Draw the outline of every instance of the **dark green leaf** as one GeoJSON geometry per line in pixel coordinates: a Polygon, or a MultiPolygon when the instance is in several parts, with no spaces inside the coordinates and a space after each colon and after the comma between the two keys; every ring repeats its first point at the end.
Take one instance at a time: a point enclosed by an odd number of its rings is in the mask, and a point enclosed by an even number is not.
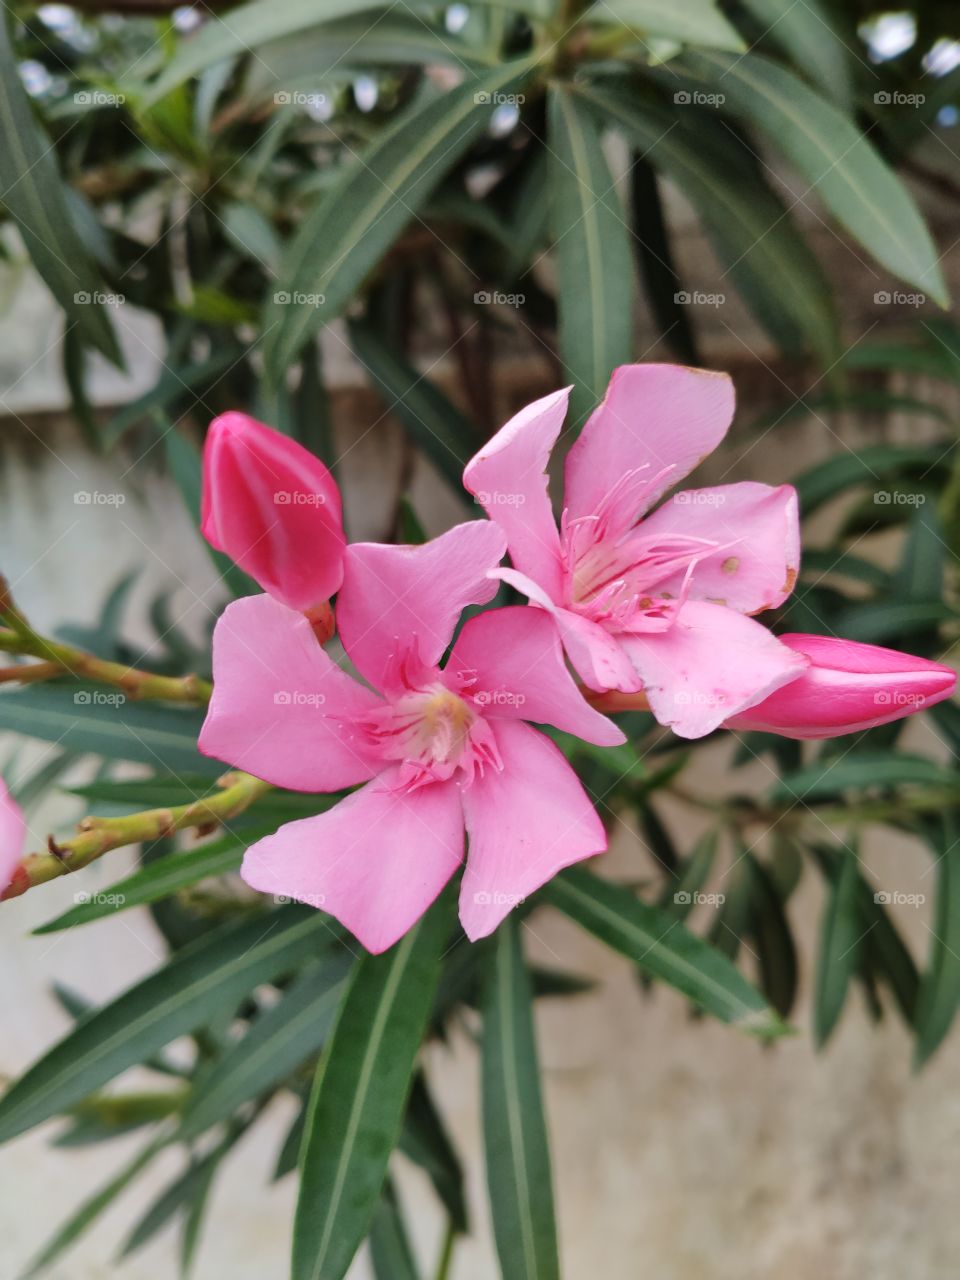
{"type": "Polygon", "coordinates": [[[868,927],[864,922],[857,855],[846,850],[839,858],[839,867],[831,882],[828,902],[821,921],[813,1006],[814,1037],[818,1047],[822,1047],[831,1035],[842,1009],[850,982],[857,970],[860,959],[860,947],[868,927]]]}
{"type": "Polygon", "coordinates": [[[944,1039],[954,1019],[960,999],[960,845],[957,841],[954,824],[951,820],[944,825],[942,836],[933,846],[938,858],[935,909],[930,935],[930,947],[927,967],[921,978],[916,1015],[915,1065],[919,1068],[927,1062],[944,1039]]]}
{"type": "Polygon", "coordinates": [[[372,1266],[376,1280],[418,1280],[419,1274],[403,1221],[399,1202],[392,1183],[388,1180],[385,1184],[372,1224],[369,1239],[372,1266]]]}
{"type": "Polygon", "coordinates": [[[468,1226],[462,1172],[459,1160],[444,1126],[443,1121],[432,1100],[424,1076],[419,1073],[414,1080],[399,1143],[399,1149],[426,1172],[447,1212],[450,1223],[456,1231],[467,1232],[468,1226]]]}
{"type": "Polygon", "coordinates": [[[890,788],[910,784],[957,789],[958,779],[955,772],[922,757],[900,754],[849,752],[836,758],[818,761],[779,779],[772,789],[772,795],[779,800],[792,799],[799,801],[819,800],[840,795],[847,791],[874,788],[890,788]]]}

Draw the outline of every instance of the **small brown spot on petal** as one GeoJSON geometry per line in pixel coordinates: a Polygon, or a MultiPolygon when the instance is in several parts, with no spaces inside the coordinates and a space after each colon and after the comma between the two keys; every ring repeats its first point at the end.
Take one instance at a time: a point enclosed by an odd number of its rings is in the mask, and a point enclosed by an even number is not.
{"type": "Polygon", "coordinates": [[[721,606],[727,606],[727,602],[725,598],[707,598],[707,602],[715,604],[721,606]]]}
{"type": "Polygon", "coordinates": [[[789,568],[787,574],[786,579],[782,589],[786,594],[791,593],[797,581],[798,573],[797,568],[789,568]]]}
{"type": "Polygon", "coordinates": [[[722,571],[727,574],[732,574],[736,573],[740,566],[740,561],[738,557],[727,557],[722,563],[722,571]]]}

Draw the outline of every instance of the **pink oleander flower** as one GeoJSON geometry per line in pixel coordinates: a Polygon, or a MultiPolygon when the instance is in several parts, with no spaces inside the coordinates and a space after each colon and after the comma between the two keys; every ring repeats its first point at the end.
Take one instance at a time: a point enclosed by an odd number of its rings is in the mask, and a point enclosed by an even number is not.
{"type": "Polygon", "coordinates": [[[26,830],[22,811],[10,795],[1,777],[0,780],[0,894],[9,886],[22,856],[25,840],[26,830]]]}
{"type": "Polygon", "coordinates": [[[798,739],[830,738],[879,726],[938,703],[954,693],[957,673],[942,664],[878,646],[818,635],[789,634],[779,637],[784,644],[807,657],[811,664],[799,678],[728,721],[726,727],[742,730],[758,730],[798,739]]]}
{"type": "Polygon", "coordinates": [[[230,604],[216,626],[213,644],[215,691],[200,738],[201,751],[286,788],[322,793],[365,784],[325,813],[288,824],[247,850],[241,874],[253,888],[319,906],[336,917],[373,953],[390,947],[428,908],[463,860],[465,828],[470,847],[460,894],[460,919],[471,940],[489,934],[512,907],[562,868],[606,849],[604,827],[571,767],[554,744],[524,721],[547,723],[603,746],[623,742],[622,732],[585,702],[566,666],[555,629],[546,613],[520,606],[487,611],[467,620],[444,666],[439,666],[464,607],[489,602],[497,587],[491,573],[505,551],[504,535],[495,523],[463,523],[423,546],[352,545],[346,550],[345,574],[337,605],[338,631],[347,655],[367,685],[343,671],[317,643],[307,619],[265,595],[230,604]]]}
{"type": "Polygon", "coordinates": [[[325,603],[338,589],[342,579],[345,538],[342,525],[342,508],[339,488],[324,463],[295,441],[241,412],[227,412],[210,424],[204,449],[201,530],[211,546],[229,556],[269,594],[291,608],[303,612],[325,603]]]}
{"type": "Polygon", "coordinates": [[[746,482],[680,492],[648,514],[660,498],[720,443],[733,417],[734,393],[727,375],[665,364],[625,365],[614,372],[604,401],[592,415],[566,458],[563,512],[558,531],[547,494],[546,465],[565,418],[569,388],[549,395],[519,411],[467,465],[463,483],[505,531],[513,567],[498,573],[553,618],[568,657],[588,689],[644,692],[657,719],[683,737],[698,738],[800,675],[809,662],[748,616],[779,605],[793,589],[799,566],[799,528],[794,488],[746,482]]]}

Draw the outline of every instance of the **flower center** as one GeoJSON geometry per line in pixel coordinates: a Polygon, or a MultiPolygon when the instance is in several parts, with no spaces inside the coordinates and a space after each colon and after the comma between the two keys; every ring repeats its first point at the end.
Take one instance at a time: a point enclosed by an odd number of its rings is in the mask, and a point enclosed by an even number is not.
{"type": "Polygon", "coordinates": [[[385,760],[402,762],[401,782],[411,787],[448,779],[460,768],[470,780],[475,770],[488,765],[500,769],[501,763],[490,728],[469,704],[438,679],[420,688],[410,689],[368,716],[362,724],[368,739],[385,760]]]}

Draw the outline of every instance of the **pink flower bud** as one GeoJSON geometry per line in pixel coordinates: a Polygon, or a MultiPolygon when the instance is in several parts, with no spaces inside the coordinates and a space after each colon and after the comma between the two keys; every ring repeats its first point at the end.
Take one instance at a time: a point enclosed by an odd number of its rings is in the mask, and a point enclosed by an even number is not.
{"type": "Polygon", "coordinates": [[[1,778],[0,780],[0,896],[10,884],[22,856],[25,837],[25,826],[22,813],[18,805],[11,798],[1,778]]]}
{"type": "Polygon", "coordinates": [[[212,547],[226,554],[270,595],[301,613],[328,600],[342,583],[344,538],[340,492],[326,465],[298,443],[241,412],[227,412],[210,424],[204,451],[201,530],[212,547]]]}
{"type": "Polygon", "coordinates": [[[801,676],[726,722],[726,728],[769,732],[796,739],[823,739],[872,728],[924,709],[950,696],[956,685],[956,672],[942,664],[882,647],[819,635],[789,634],[778,637],[784,645],[810,658],[810,665],[801,676]]]}

